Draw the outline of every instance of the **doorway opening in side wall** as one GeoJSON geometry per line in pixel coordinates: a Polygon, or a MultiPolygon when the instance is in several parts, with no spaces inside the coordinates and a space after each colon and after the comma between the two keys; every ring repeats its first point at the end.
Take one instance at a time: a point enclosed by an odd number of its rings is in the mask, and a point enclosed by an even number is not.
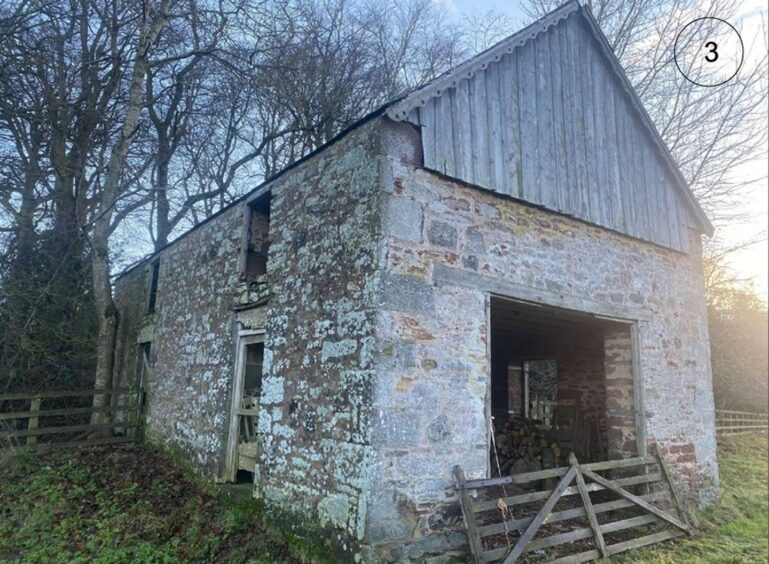
{"type": "Polygon", "coordinates": [[[248,333],[239,335],[232,394],[225,479],[230,482],[252,484],[258,452],[258,417],[262,383],[264,352],[263,333],[254,334],[248,333]]]}
{"type": "Polygon", "coordinates": [[[508,475],[567,465],[569,453],[574,452],[580,462],[590,462],[636,455],[636,439],[634,412],[632,337],[631,324],[611,321],[586,313],[498,297],[491,298],[491,412],[494,437],[490,454],[492,475],[508,475]]]}

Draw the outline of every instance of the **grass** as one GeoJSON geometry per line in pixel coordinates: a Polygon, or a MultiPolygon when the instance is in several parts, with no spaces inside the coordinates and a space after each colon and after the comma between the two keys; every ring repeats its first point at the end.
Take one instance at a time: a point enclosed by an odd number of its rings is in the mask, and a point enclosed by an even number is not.
{"type": "Polygon", "coordinates": [[[768,458],[769,448],[766,435],[750,435],[719,440],[719,463],[721,482],[721,503],[697,514],[701,529],[698,535],[691,539],[658,545],[650,548],[628,552],[615,558],[611,561],[650,564],[690,564],[711,563],[728,564],[761,563],[769,562],[769,502],[768,498],[769,470],[768,458]]]}
{"type": "Polygon", "coordinates": [[[270,522],[259,503],[254,499],[235,500],[197,479],[167,454],[148,447],[129,445],[53,452],[37,456],[21,455],[0,469],[0,561],[37,562],[65,561],[72,562],[122,563],[126,562],[167,563],[194,561],[280,563],[323,562],[324,548],[265,524],[270,522]]]}
{"type": "MultiPolygon", "coordinates": [[[[271,522],[255,499],[236,501],[225,496],[215,487],[195,479],[191,473],[168,455],[151,448],[131,445],[54,452],[38,456],[18,456],[0,470],[0,561],[39,562],[57,561],[110,563],[228,562],[328,562],[329,547],[314,543],[266,524],[271,522]]],[[[723,441],[719,444],[722,502],[698,515],[702,531],[694,538],[629,552],[611,561],[654,564],[691,563],[738,563],[769,562],[769,504],[767,500],[768,468],[767,436],[748,436],[723,441]]]]}

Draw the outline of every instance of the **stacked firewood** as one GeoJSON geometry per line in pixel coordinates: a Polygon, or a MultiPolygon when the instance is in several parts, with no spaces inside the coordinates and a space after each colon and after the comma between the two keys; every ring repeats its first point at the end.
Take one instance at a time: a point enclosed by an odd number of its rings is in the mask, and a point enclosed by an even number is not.
{"type": "Polygon", "coordinates": [[[567,454],[562,451],[555,436],[535,421],[519,417],[510,417],[501,429],[496,430],[495,438],[496,444],[496,460],[493,465],[497,471],[496,461],[499,465],[499,471],[501,475],[509,475],[557,467],[564,464],[567,454]]]}

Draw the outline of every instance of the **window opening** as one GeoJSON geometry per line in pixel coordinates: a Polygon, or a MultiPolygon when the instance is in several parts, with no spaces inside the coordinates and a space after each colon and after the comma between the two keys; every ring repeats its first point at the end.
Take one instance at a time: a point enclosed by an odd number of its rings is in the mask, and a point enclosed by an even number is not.
{"type": "Polygon", "coordinates": [[[159,273],[159,269],[160,265],[158,260],[152,263],[150,270],[150,282],[147,306],[147,313],[154,313],[156,308],[159,273]]]}
{"type": "Polygon", "coordinates": [[[245,270],[246,280],[250,283],[255,282],[267,272],[267,263],[269,247],[269,211],[262,206],[257,208],[252,208],[249,221],[246,257],[246,266],[245,270]]]}

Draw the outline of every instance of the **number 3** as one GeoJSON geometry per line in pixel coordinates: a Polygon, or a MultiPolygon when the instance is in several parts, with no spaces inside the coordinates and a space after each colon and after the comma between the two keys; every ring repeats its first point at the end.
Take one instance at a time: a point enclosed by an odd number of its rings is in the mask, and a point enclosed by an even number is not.
{"type": "Polygon", "coordinates": [[[714,41],[710,41],[705,44],[705,47],[710,49],[705,56],[705,60],[708,62],[715,62],[719,56],[717,52],[717,45],[714,41]]]}

